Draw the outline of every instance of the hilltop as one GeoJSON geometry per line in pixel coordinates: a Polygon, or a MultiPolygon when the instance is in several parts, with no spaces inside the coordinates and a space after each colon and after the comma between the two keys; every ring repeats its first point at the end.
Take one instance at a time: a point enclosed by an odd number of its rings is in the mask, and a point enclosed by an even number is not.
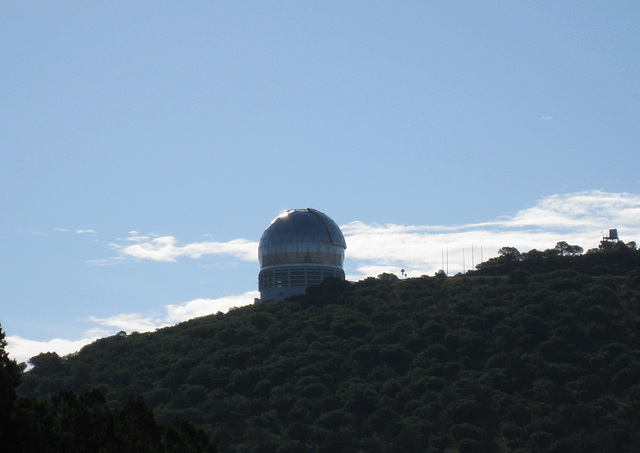
{"type": "Polygon", "coordinates": [[[33,369],[23,376],[20,394],[42,398],[66,389],[81,393],[97,387],[112,405],[122,405],[130,395],[142,395],[161,421],[178,415],[211,432],[219,451],[335,452],[486,451],[637,451],[640,434],[640,256],[633,243],[583,253],[575,248],[523,254],[509,248],[502,249],[501,256],[464,275],[400,279],[388,273],[352,284],[332,279],[282,303],[254,305],[196,319],[150,333],[135,333],[104,338],[65,358],[49,352],[32,358],[33,369]]]}

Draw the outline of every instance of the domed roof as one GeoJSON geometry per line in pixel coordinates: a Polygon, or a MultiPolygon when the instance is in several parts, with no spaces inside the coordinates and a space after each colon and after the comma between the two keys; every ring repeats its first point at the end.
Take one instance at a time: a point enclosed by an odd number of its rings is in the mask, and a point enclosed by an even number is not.
{"type": "Polygon", "coordinates": [[[283,211],[267,228],[260,239],[258,251],[261,267],[282,264],[305,263],[312,263],[342,266],[346,244],[344,237],[339,227],[333,220],[323,213],[314,209],[308,208],[306,209],[295,209],[283,211]]]}

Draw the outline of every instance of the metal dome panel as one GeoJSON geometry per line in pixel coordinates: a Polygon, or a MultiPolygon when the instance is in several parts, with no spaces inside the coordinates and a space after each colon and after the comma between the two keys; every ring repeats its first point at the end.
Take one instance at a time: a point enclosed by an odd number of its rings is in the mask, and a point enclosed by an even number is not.
{"type": "Polygon", "coordinates": [[[285,211],[272,221],[261,237],[259,245],[259,258],[261,267],[277,265],[300,263],[310,263],[342,266],[346,244],[343,234],[336,223],[322,212],[310,208],[306,209],[297,209],[285,211]]]}

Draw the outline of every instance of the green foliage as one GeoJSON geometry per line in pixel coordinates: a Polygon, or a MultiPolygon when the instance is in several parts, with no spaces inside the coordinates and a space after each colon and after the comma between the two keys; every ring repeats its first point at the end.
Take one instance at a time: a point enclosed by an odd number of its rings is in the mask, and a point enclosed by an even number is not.
{"type": "MultiPolygon", "coordinates": [[[[554,248],[543,251],[533,250],[523,253],[512,247],[504,247],[498,250],[499,256],[488,260],[476,266],[475,274],[486,275],[509,275],[521,269],[530,273],[551,272],[563,269],[572,269],[585,274],[596,275],[624,275],[632,269],[640,268],[640,256],[635,242],[609,241],[603,240],[597,248],[589,250],[583,255],[582,247],[564,242],[558,242],[554,248]]],[[[522,274],[518,277],[522,279],[522,274]]]]}
{"type": "MultiPolygon", "coordinates": [[[[78,397],[73,392],[64,390],[51,397],[49,401],[24,397],[16,398],[15,388],[19,385],[22,370],[19,365],[8,357],[4,332],[0,329],[0,443],[2,451],[52,453],[73,453],[98,452],[103,453],[142,452],[157,453],[171,451],[178,451],[190,453],[208,452],[215,453],[217,450],[206,433],[189,422],[176,418],[170,425],[157,422],[152,410],[140,396],[130,397],[121,409],[111,409],[107,404],[105,396],[101,391],[94,389],[78,397]]],[[[54,353],[45,353],[33,358],[31,364],[53,374],[69,371],[68,361],[62,359],[54,353]]]]}
{"type": "MultiPolygon", "coordinates": [[[[384,275],[350,285],[334,280],[279,304],[261,304],[189,321],[154,333],[104,338],[66,358],[42,356],[33,359],[34,368],[24,375],[20,393],[45,398],[64,388],[80,391],[95,387],[102,388],[110,404],[119,404],[139,414],[143,432],[153,429],[149,413],[126,401],[130,393],[140,392],[154,409],[160,423],[179,415],[205,427],[222,452],[275,451],[378,451],[382,452],[439,451],[636,451],[640,441],[640,276],[636,249],[629,248],[581,253],[576,247],[560,243],[551,251],[521,254],[506,248],[502,257],[466,276],[399,279],[384,275]]],[[[33,411],[45,410],[32,401],[33,411]]]]}
{"type": "Polygon", "coordinates": [[[139,397],[130,397],[121,409],[112,409],[108,406],[104,395],[96,389],[77,397],[73,392],[63,391],[46,401],[29,398],[20,398],[16,403],[11,419],[12,432],[3,439],[3,445],[11,451],[58,453],[77,453],[94,452],[109,453],[140,452],[157,453],[169,451],[194,452],[209,452],[213,453],[217,451],[206,433],[185,420],[177,419],[168,424],[158,423],[150,407],[139,397]]]}

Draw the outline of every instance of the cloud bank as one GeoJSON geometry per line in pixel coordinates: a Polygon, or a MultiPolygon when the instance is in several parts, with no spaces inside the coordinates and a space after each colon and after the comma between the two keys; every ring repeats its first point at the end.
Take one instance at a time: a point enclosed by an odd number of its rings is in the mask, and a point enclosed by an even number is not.
{"type": "MultiPolygon", "coordinates": [[[[431,273],[446,266],[447,250],[450,273],[452,265],[457,273],[470,269],[476,264],[495,255],[501,246],[511,246],[524,250],[552,248],[557,242],[564,241],[579,245],[586,249],[597,246],[604,232],[611,228],[619,228],[623,239],[632,240],[640,231],[640,195],[597,191],[548,196],[532,207],[522,210],[511,216],[493,220],[463,225],[422,225],[370,224],[354,221],[341,227],[348,244],[346,266],[352,278],[364,277],[380,271],[398,271],[403,267],[412,275],[431,273]]],[[[206,255],[226,256],[236,260],[256,262],[258,242],[245,239],[236,239],[225,242],[202,241],[180,245],[174,236],[155,237],[132,231],[124,243],[111,244],[119,255],[111,259],[120,260],[133,259],[175,263],[180,258],[198,259],[206,255]]]]}
{"type": "MultiPolygon", "coordinates": [[[[475,265],[496,255],[499,248],[506,246],[514,247],[523,252],[533,249],[543,250],[553,248],[557,242],[564,241],[587,249],[596,247],[609,228],[617,228],[621,239],[626,242],[640,239],[640,195],[625,193],[610,193],[597,191],[548,196],[532,207],[519,211],[515,215],[478,223],[451,226],[427,225],[366,224],[359,221],[353,221],[341,227],[348,245],[345,263],[347,278],[353,281],[385,272],[399,273],[404,268],[409,276],[432,275],[441,268],[450,275],[472,269],[475,265]]],[[[15,336],[8,337],[10,355],[21,362],[41,352],[54,351],[61,355],[70,353],[100,337],[113,334],[121,330],[145,332],[197,317],[253,303],[258,291],[250,291],[238,295],[214,299],[200,298],[176,305],[167,305],[154,314],[131,313],[119,314],[106,318],[90,317],[96,326],[86,332],[81,340],[54,339],[42,342],[25,339],[15,336]]],[[[113,261],[142,260],[176,262],[181,258],[197,259],[205,255],[218,255],[242,261],[257,261],[257,242],[245,239],[236,239],[226,242],[198,242],[181,245],[174,236],[155,237],[131,231],[128,238],[112,245],[119,255],[108,259],[113,261]]]]}
{"type": "Polygon", "coordinates": [[[62,356],[72,353],[100,338],[112,335],[120,331],[130,332],[148,332],[198,317],[220,312],[226,312],[232,308],[252,304],[259,295],[258,291],[249,291],[242,294],[213,299],[200,298],[176,305],[168,305],[158,314],[149,314],[137,313],[119,314],[106,318],[98,318],[92,316],[88,319],[98,326],[86,331],[80,340],[70,340],[57,338],[46,341],[29,340],[18,336],[7,336],[7,349],[10,354],[11,358],[20,362],[25,362],[30,358],[43,352],[55,352],[62,356]]]}
{"type": "Polygon", "coordinates": [[[257,242],[243,239],[237,239],[227,242],[198,242],[179,246],[176,238],[172,236],[152,237],[151,236],[130,236],[127,241],[135,243],[130,245],[111,244],[122,256],[156,261],[175,262],[179,257],[199,258],[205,255],[228,255],[243,261],[257,261],[257,242]]]}
{"type": "Polygon", "coordinates": [[[448,270],[449,275],[471,269],[480,262],[496,255],[499,248],[506,246],[515,247],[524,252],[533,249],[545,250],[554,247],[557,242],[564,241],[587,249],[596,247],[608,228],[618,228],[622,240],[629,241],[637,239],[640,233],[640,195],[591,191],[562,195],[554,195],[541,200],[536,206],[519,211],[513,216],[476,224],[449,226],[374,224],[366,224],[356,221],[341,227],[348,243],[346,268],[349,278],[355,280],[385,272],[400,274],[400,269],[405,269],[409,276],[431,275],[440,269],[448,270]]]}
{"type": "Polygon", "coordinates": [[[87,344],[92,342],[99,338],[99,336],[91,337],[84,337],[78,340],[71,340],[56,338],[46,341],[41,341],[31,340],[12,335],[6,335],[7,345],[7,350],[10,354],[10,358],[20,363],[25,362],[30,358],[44,352],[55,352],[62,356],[72,353],[77,351],[87,344]]]}
{"type": "Polygon", "coordinates": [[[229,296],[213,299],[199,298],[177,305],[168,305],[164,307],[164,311],[160,315],[138,313],[120,314],[106,318],[99,318],[91,316],[89,319],[110,332],[115,332],[123,330],[127,332],[147,332],[198,317],[220,312],[226,312],[231,308],[243,306],[253,303],[255,298],[259,297],[258,291],[249,291],[239,295],[229,296]]]}

